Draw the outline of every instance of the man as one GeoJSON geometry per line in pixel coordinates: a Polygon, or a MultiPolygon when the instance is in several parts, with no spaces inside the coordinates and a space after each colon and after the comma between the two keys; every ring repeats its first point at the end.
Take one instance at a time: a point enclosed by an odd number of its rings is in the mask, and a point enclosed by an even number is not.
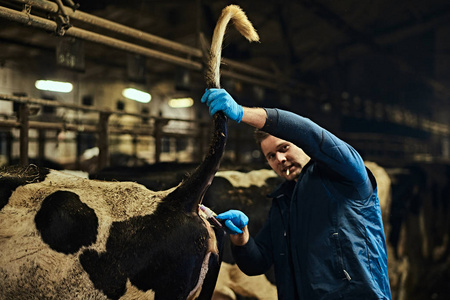
{"type": "Polygon", "coordinates": [[[365,167],[362,158],[352,147],[308,119],[284,110],[242,107],[223,89],[208,89],[201,99],[209,106],[210,115],[222,111],[229,118],[237,122],[242,122],[261,130],[258,135],[261,149],[272,169],[287,180],[272,193],[273,201],[266,223],[255,238],[251,237],[247,229],[248,218],[240,211],[232,210],[218,215],[218,219],[225,220],[226,226],[235,233],[230,235],[233,246],[233,255],[240,269],[248,275],[263,274],[274,264],[279,299],[300,299],[304,300],[325,299],[391,299],[387,267],[386,245],[375,179],[365,167]]]}

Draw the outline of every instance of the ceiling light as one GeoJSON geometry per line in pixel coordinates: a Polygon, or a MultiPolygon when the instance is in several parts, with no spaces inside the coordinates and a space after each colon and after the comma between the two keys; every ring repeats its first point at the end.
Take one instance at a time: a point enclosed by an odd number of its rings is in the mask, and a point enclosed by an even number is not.
{"type": "Polygon", "coordinates": [[[194,101],[193,99],[189,97],[190,98],[178,98],[169,100],[169,106],[173,108],[185,108],[193,106],[194,101]]]}
{"type": "Polygon", "coordinates": [[[127,98],[130,99],[143,103],[147,103],[151,101],[151,95],[148,93],[132,88],[127,88],[122,91],[122,95],[127,98]]]}
{"type": "Polygon", "coordinates": [[[47,80],[37,80],[35,83],[35,87],[40,90],[52,91],[55,92],[68,93],[72,91],[73,87],[74,86],[70,83],[66,82],[62,82],[47,80]]]}

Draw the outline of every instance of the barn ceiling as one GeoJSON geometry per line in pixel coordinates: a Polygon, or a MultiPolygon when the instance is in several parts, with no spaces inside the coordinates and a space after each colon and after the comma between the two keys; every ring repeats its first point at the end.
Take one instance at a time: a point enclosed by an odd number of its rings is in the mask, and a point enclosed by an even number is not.
{"type": "MultiPolygon", "coordinates": [[[[250,44],[230,29],[224,44],[223,57],[230,60],[230,72],[234,73],[232,62],[238,62],[260,70],[261,74],[250,72],[245,76],[261,80],[262,85],[274,89],[291,91],[300,96],[310,92],[319,97],[321,93],[342,95],[343,93],[371,99],[377,102],[392,103],[404,106],[413,111],[431,114],[438,110],[448,111],[450,94],[450,44],[450,2],[446,0],[376,0],[335,0],[276,0],[272,1],[250,0],[227,1],[175,0],[75,0],[80,6],[79,11],[106,19],[183,45],[188,49],[203,50],[205,39],[208,44],[222,8],[230,4],[237,4],[243,8],[260,35],[260,43],[250,44]]],[[[58,34],[18,23],[3,16],[0,20],[0,64],[16,61],[18,68],[33,68],[48,72],[58,69],[54,62],[56,47],[62,38],[58,34]]],[[[123,76],[127,63],[127,52],[89,41],[84,44],[85,66],[78,71],[81,77],[99,76],[117,78],[123,76]]],[[[153,81],[173,79],[173,75],[185,66],[154,58],[146,58],[146,81],[153,81]]],[[[202,64],[203,58],[121,35],[120,39],[202,64]]],[[[119,38],[119,34],[71,19],[72,26],[119,38]]],[[[22,11],[24,1],[0,0],[0,7],[22,11]]],[[[197,86],[202,87],[202,72],[194,67],[187,67],[198,80],[197,86]]],[[[33,7],[31,13],[52,20],[51,15],[33,7]]]]}

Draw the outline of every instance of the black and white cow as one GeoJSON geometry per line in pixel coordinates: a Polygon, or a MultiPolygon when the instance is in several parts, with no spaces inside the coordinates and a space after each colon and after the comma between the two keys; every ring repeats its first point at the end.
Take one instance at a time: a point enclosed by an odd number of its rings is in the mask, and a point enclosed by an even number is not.
{"type": "Polygon", "coordinates": [[[226,139],[226,121],[218,115],[215,119],[216,128],[209,154],[193,174],[176,187],[165,191],[154,192],[137,183],[129,182],[110,182],[90,180],[58,171],[33,166],[1,168],[0,175],[0,299],[197,299],[210,299],[215,284],[220,263],[219,253],[224,232],[220,229],[213,229],[198,211],[198,206],[218,167],[226,139]]]}
{"type": "Polygon", "coordinates": [[[216,114],[213,119],[215,128],[208,154],[196,170],[178,186],[165,191],[154,192],[135,182],[108,182],[88,179],[31,165],[27,167],[8,167],[0,169],[0,299],[207,299],[211,299],[220,265],[220,251],[224,234],[222,229],[212,228],[199,212],[199,206],[219,166],[227,138],[226,118],[221,114],[216,114]]]}

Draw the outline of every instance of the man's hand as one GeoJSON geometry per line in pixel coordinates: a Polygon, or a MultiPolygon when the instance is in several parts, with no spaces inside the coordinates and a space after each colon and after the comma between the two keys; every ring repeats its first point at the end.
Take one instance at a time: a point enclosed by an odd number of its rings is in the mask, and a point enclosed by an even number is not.
{"type": "Polygon", "coordinates": [[[225,220],[225,225],[231,232],[230,238],[233,244],[240,246],[244,245],[248,242],[249,238],[249,234],[247,225],[249,220],[245,214],[240,211],[236,210],[230,210],[220,214],[215,217],[219,220],[225,220]]]}
{"type": "Polygon", "coordinates": [[[214,115],[216,112],[221,111],[229,118],[239,123],[241,121],[243,114],[243,107],[236,103],[236,101],[230,96],[226,90],[213,88],[207,90],[202,97],[201,100],[202,103],[206,103],[209,108],[210,116],[214,115]]]}
{"type": "Polygon", "coordinates": [[[248,223],[249,220],[247,216],[242,212],[238,210],[230,210],[228,211],[220,214],[215,217],[219,220],[224,220],[227,227],[233,234],[242,234],[242,230],[241,229],[245,227],[248,223]]]}

